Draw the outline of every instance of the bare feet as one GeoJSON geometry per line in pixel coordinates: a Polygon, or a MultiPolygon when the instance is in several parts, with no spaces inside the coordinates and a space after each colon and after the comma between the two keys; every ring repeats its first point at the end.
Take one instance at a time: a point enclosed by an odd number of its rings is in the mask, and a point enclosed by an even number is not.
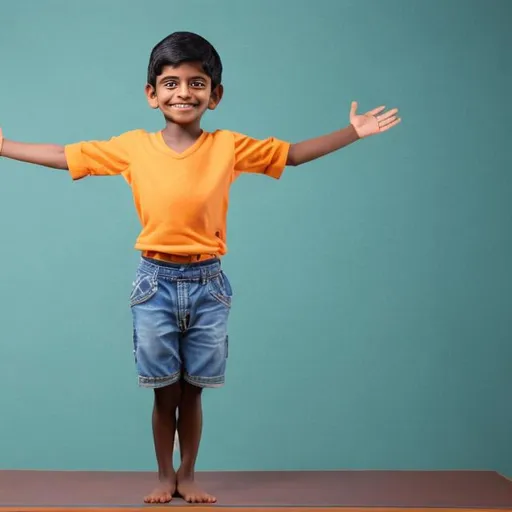
{"type": "Polygon", "coordinates": [[[144,503],[167,503],[171,501],[176,490],[176,478],[173,474],[173,477],[168,480],[159,482],[159,483],[151,493],[144,497],[144,503]]]}
{"type": "Polygon", "coordinates": [[[218,500],[215,497],[205,492],[198,487],[194,480],[193,475],[189,476],[182,476],[178,471],[177,482],[177,492],[186,502],[191,503],[214,503],[218,500]]]}

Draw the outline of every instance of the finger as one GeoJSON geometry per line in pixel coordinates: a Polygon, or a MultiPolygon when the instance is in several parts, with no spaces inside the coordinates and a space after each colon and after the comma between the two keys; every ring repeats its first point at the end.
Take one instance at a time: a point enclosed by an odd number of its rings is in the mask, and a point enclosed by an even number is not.
{"type": "Polygon", "coordinates": [[[398,112],[398,108],[393,108],[395,109],[392,109],[379,116],[377,116],[377,120],[379,121],[384,120],[392,116],[396,117],[396,115],[398,112]]]}
{"type": "Polygon", "coordinates": [[[358,106],[357,102],[356,101],[352,101],[351,106],[350,115],[352,116],[356,115],[357,106],[358,106]]]}
{"type": "Polygon", "coordinates": [[[379,120],[379,127],[381,128],[396,121],[397,117],[395,116],[393,116],[383,120],[379,120]]]}
{"type": "Polygon", "coordinates": [[[401,122],[401,118],[399,118],[394,121],[394,122],[389,124],[385,126],[380,128],[381,133],[382,132],[386,131],[395,126],[401,122]]]}
{"type": "Polygon", "coordinates": [[[380,106],[366,113],[369,115],[371,115],[375,116],[381,112],[387,107],[384,106],[380,106]]]}

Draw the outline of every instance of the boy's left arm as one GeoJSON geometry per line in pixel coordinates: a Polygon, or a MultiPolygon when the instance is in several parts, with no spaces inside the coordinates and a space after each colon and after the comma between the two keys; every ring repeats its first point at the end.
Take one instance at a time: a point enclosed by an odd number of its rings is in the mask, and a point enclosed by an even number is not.
{"type": "Polygon", "coordinates": [[[397,115],[398,109],[392,109],[382,113],[384,106],[378,107],[361,115],[356,114],[357,106],[357,102],[352,102],[350,113],[350,123],[347,127],[332,133],[290,145],[286,166],[297,166],[331,153],[360,139],[386,131],[398,124],[401,120],[397,115]]]}

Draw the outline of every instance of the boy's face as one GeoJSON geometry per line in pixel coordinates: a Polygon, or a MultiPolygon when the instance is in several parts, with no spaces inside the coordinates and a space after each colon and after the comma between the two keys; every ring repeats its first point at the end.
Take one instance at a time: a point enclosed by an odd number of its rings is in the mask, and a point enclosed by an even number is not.
{"type": "Polygon", "coordinates": [[[197,123],[207,109],[215,109],[222,96],[222,85],[217,86],[213,92],[211,88],[211,80],[202,69],[200,63],[186,62],[176,67],[166,66],[156,80],[156,88],[146,84],[146,93],[149,105],[153,108],[161,110],[166,119],[177,124],[186,125],[197,123]]]}

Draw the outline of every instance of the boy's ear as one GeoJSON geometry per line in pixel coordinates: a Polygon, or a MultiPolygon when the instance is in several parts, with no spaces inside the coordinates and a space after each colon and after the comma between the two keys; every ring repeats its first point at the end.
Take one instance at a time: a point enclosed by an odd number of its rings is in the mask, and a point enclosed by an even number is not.
{"type": "Polygon", "coordinates": [[[153,86],[149,84],[146,84],[145,89],[145,95],[146,93],[148,103],[151,108],[156,109],[158,108],[158,101],[157,99],[155,90],[153,86]]]}
{"type": "Polygon", "coordinates": [[[210,110],[214,110],[217,107],[221,100],[224,92],[223,84],[219,84],[212,92],[210,96],[210,101],[209,99],[208,107],[210,110]]]}

